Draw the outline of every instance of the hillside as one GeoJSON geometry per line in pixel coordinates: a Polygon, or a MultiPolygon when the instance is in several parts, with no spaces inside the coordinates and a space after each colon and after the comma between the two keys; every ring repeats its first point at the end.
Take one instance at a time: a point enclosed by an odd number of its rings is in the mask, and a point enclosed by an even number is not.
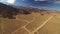
{"type": "Polygon", "coordinates": [[[10,19],[17,18],[15,16],[19,14],[31,14],[33,10],[34,9],[29,8],[25,8],[24,6],[24,8],[22,7],[18,8],[17,6],[15,7],[8,5],[0,3],[0,17],[9,18],[10,19]]]}

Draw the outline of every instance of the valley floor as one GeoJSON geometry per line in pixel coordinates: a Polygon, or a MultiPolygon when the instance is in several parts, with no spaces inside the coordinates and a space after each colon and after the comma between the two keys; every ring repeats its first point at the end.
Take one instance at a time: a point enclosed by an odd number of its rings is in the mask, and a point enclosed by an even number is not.
{"type": "Polygon", "coordinates": [[[32,14],[24,15],[25,14],[20,14],[16,16],[16,19],[10,19],[4,18],[0,18],[0,33],[3,34],[60,34],[60,12],[39,12],[41,13],[36,12],[32,12],[32,14]]]}

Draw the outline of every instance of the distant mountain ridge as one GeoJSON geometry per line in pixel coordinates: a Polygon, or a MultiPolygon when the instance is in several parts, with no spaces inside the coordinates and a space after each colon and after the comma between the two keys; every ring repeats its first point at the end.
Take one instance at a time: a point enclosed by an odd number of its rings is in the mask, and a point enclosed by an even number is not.
{"type": "Polygon", "coordinates": [[[14,18],[14,15],[15,17],[18,13],[21,14],[31,14],[33,12],[37,12],[46,11],[50,11],[55,12],[52,10],[47,10],[41,9],[41,10],[37,8],[32,7],[28,7],[18,6],[10,5],[12,6],[8,5],[5,4],[1,3],[0,3],[0,16],[4,17],[4,18],[8,17],[9,18],[14,18]]]}

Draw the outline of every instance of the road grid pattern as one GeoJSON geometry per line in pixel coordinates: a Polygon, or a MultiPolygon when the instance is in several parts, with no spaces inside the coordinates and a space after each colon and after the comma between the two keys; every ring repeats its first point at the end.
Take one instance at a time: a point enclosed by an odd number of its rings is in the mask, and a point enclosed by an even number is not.
{"type": "Polygon", "coordinates": [[[20,14],[16,16],[16,19],[10,19],[4,18],[0,18],[0,34],[60,34],[60,14],[58,13],[49,13],[45,12],[37,13],[39,12],[34,13],[34,11],[32,14],[24,15],[25,14],[20,14]],[[43,15],[42,16],[42,14],[43,14],[43,15]]]}

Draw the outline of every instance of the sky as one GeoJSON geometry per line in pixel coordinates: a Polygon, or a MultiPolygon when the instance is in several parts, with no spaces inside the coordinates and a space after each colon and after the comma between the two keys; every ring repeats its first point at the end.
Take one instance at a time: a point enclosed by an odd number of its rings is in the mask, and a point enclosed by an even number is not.
{"type": "Polygon", "coordinates": [[[9,3],[14,5],[27,7],[33,7],[41,9],[45,9],[48,10],[46,9],[51,10],[55,10],[60,11],[60,0],[0,0],[0,2],[6,3],[9,4],[9,3]]]}

